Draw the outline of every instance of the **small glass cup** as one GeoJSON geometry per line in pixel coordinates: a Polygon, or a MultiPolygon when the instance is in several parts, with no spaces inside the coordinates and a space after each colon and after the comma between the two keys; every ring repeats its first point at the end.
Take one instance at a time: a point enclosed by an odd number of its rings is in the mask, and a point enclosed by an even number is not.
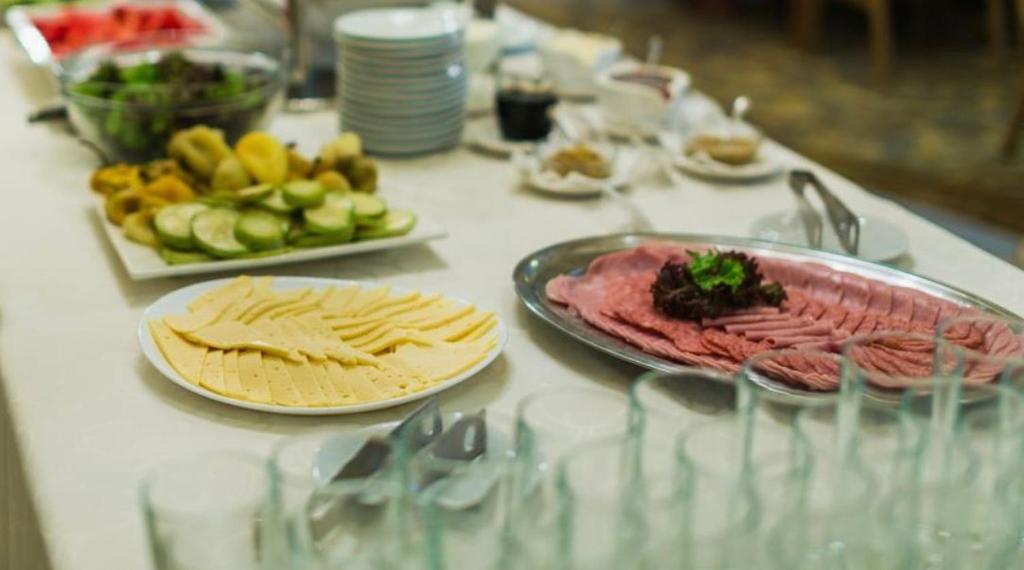
{"type": "Polygon", "coordinates": [[[233,452],[225,452],[175,460],[156,468],[144,480],[141,487],[141,496],[155,567],[159,570],[261,570],[271,557],[269,536],[272,531],[268,509],[269,478],[259,458],[233,452]]]}
{"type": "MultiPolygon", "coordinates": [[[[274,532],[272,538],[277,544],[273,550],[282,554],[277,563],[278,567],[297,568],[317,568],[317,564],[327,564],[324,560],[335,556],[336,548],[330,544],[331,520],[344,520],[344,513],[338,514],[340,507],[350,504],[343,496],[357,493],[366,494],[377,485],[386,497],[392,484],[398,484],[400,471],[397,467],[399,454],[397,446],[368,432],[349,432],[333,429],[315,431],[284,439],[273,450],[268,464],[271,481],[271,508],[274,532]],[[329,500],[332,493],[340,497],[335,501],[329,500]]],[[[410,548],[406,542],[408,535],[397,535],[398,539],[390,547],[405,552],[410,548]]]]}
{"type": "Polygon", "coordinates": [[[553,538],[557,531],[556,487],[554,474],[557,463],[569,450],[581,444],[605,437],[626,436],[634,432],[628,399],[623,395],[608,390],[593,388],[555,388],[530,395],[523,399],[517,408],[515,442],[516,460],[514,483],[517,500],[513,515],[517,543],[522,547],[521,554],[527,557],[534,567],[551,567],[556,565],[557,545],[553,538]]]}
{"type": "Polygon", "coordinates": [[[471,421],[460,432],[450,426],[448,436],[459,436],[458,440],[439,441],[425,448],[409,461],[408,480],[416,495],[416,504],[425,536],[426,569],[445,570],[464,567],[471,560],[473,567],[483,570],[512,570],[519,567],[528,568],[517,556],[520,550],[512,530],[512,510],[515,504],[513,479],[516,456],[512,446],[512,419],[489,413],[485,421],[482,415],[467,418],[471,421]]]}

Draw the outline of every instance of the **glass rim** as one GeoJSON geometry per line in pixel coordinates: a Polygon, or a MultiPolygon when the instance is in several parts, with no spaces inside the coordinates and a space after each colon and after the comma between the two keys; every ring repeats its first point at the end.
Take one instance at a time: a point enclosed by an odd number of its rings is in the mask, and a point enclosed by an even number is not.
{"type": "Polygon", "coordinates": [[[521,428],[524,423],[529,424],[527,420],[527,410],[534,404],[551,396],[567,393],[587,394],[606,399],[610,401],[626,397],[626,407],[628,411],[628,394],[621,394],[613,390],[591,385],[589,386],[565,386],[547,387],[531,393],[520,399],[515,408],[515,425],[517,430],[521,428]]]}
{"type": "Polygon", "coordinates": [[[167,459],[152,467],[138,484],[138,491],[144,510],[149,514],[161,513],[184,517],[210,517],[209,511],[178,508],[153,501],[153,493],[160,477],[166,475],[168,467],[173,467],[206,459],[213,461],[227,461],[250,468],[261,478],[263,490],[251,502],[241,503],[221,509],[217,512],[222,515],[230,515],[250,512],[261,509],[265,506],[272,487],[271,478],[261,457],[257,454],[235,449],[213,450],[187,456],[167,459]]]}

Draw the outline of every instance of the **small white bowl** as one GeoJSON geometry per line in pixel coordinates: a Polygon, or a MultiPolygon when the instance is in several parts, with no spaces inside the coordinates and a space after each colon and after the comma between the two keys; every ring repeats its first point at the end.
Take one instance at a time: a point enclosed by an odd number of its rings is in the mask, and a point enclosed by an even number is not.
{"type": "Polygon", "coordinates": [[[612,66],[596,75],[598,102],[602,108],[606,123],[627,130],[660,130],[674,126],[684,98],[691,83],[689,74],[679,69],[663,66],[654,66],[633,62],[623,62],[612,66]],[[618,76],[639,72],[650,72],[669,78],[666,97],[659,90],[644,84],[616,79],[618,76]]]}
{"type": "Polygon", "coordinates": [[[544,69],[558,93],[564,96],[593,97],[597,91],[595,75],[611,66],[620,58],[622,50],[622,42],[613,37],[570,30],[562,30],[549,38],[539,46],[538,52],[544,69]]]}

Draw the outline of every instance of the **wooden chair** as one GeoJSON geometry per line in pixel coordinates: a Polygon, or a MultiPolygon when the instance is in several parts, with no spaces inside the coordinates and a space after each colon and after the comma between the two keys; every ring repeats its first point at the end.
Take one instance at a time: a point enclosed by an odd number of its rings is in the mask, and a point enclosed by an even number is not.
{"type": "MultiPolygon", "coordinates": [[[[872,57],[877,73],[883,77],[887,77],[891,71],[893,60],[893,45],[891,15],[891,0],[840,0],[861,9],[866,13],[869,31],[869,41],[872,57]]],[[[804,49],[813,49],[819,44],[822,33],[825,0],[791,0],[791,24],[793,37],[797,45],[804,49]]],[[[995,59],[1000,60],[1005,57],[1007,41],[1007,19],[1006,0],[987,0],[987,17],[990,47],[995,59]]],[[[1015,0],[1016,4],[1018,36],[1024,35],[1024,0],[1015,0]]]]}

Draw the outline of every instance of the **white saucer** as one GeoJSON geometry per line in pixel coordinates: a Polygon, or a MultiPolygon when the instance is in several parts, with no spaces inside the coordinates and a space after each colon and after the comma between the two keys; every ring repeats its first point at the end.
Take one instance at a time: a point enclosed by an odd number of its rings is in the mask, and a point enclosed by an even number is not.
{"type": "Polygon", "coordinates": [[[537,153],[517,152],[513,153],[512,160],[519,170],[524,184],[532,189],[549,194],[568,197],[594,197],[602,195],[605,184],[615,188],[627,187],[631,182],[639,159],[638,150],[631,148],[619,148],[613,157],[611,177],[604,179],[596,179],[572,172],[565,176],[543,168],[543,160],[558,148],[548,143],[540,147],[537,153]]]}
{"type": "Polygon", "coordinates": [[[706,157],[688,155],[684,153],[684,144],[683,137],[677,133],[669,132],[660,132],[657,136],[659,142],[664,149],[669,152],[675,166],[687,173],[702,178],[737,183],[754,181],[777,175],[785,169],[780,155],[767,144],[761,144],[752,163],[736,166],[722,163],[706,157]]]}
{"type": "MultiPolygon", "coordinates": [[[[906,234],[900,227],[881,219],[860,217],[860,228],[859,251],[856,257],[875,262],[890,261],[899,257],[909,250],[909,242],[906,234]]],[[[769,214],[758,219],[751,225],[750,234],[755,238],[801,246],[808,246],[803,224],[797,211],[793,209],[769,214]]],[[[828,223],[827,218],[823,215],[822,249],[839,253],[847,253],[842,248],[834,231],[828,223]]]]}
{"type": "Polygon", "coordinates": [[[508,158],[517,152],[529,153],[544,141],[512,141],[503,137],[496,118],[492,116],[488,116],[466,122],[463,141],[469,147],[485,154],[502,158],[508,158]]]}

